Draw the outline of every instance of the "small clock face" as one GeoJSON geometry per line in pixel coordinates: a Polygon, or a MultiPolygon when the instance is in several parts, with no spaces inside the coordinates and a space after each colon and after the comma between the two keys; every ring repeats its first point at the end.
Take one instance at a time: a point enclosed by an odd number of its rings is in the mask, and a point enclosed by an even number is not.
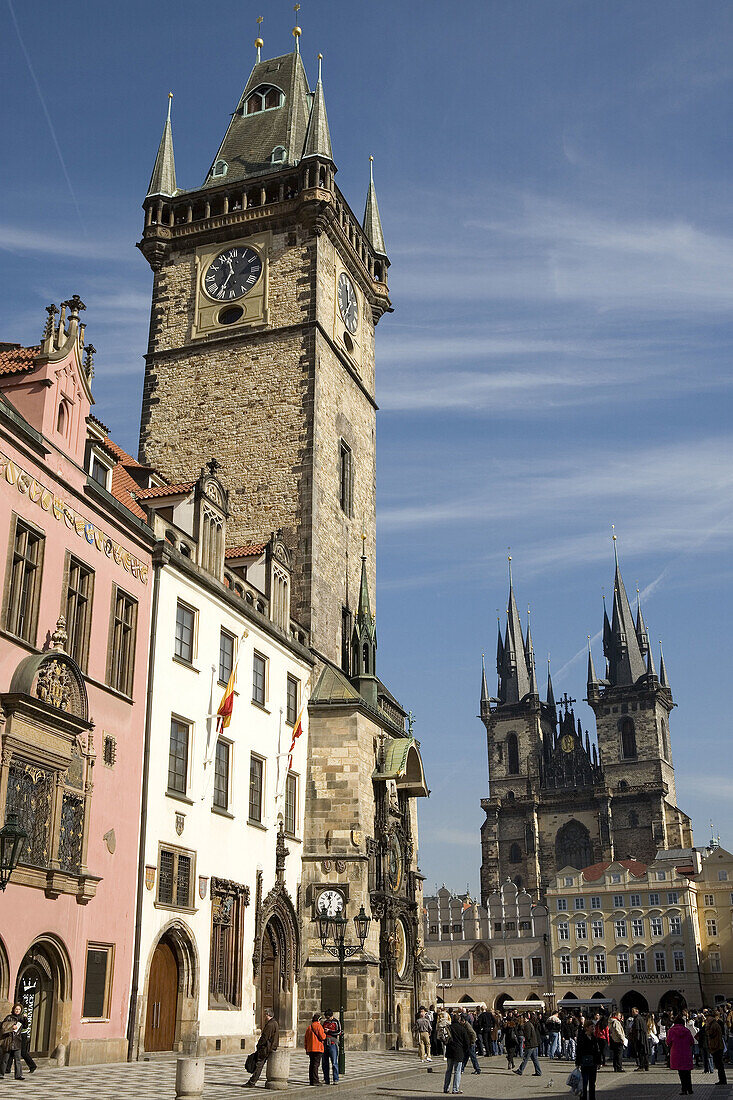
{"type": "Polygon", "coordinates": [[[396,836],[393,836],[390,842],[389,853],[389,863],[388,870],[390,887],[395,892],[399,890],[402,881],[403,867],[402,854],[399,842],[396,836]]]}
{"type": "Polygon", "coordinates": [[[262,273],[262,261],[257,252],[246,246],[235,246],[221,253],[210,264],[204,276],[204,286],[208,295],[218,301],[228,302],[241,297],[254,287],[262,273]]]}
{"type": "Polygon", "coordinates": [[[574,739],[572,735],[567,734],[562,737],[561,741],[561,745],[562,749],[565,753],[569,753],[573,751],[574,745],[574,739]]]}
{"type": "Polygon", "coordinates": [[[342,911],[344,904],[343,896],[338,890],[324,890],[319,894],[316,905],[318,912],[333,917],[342,911]]]}
{"type": "Polygon", "coordinates": [[[359,314],[356,293],[352,282],[346,273],[342,271],[338,281],[338,303],[341,316],[348,331],[353,335],[357,332],[359,314]]]}

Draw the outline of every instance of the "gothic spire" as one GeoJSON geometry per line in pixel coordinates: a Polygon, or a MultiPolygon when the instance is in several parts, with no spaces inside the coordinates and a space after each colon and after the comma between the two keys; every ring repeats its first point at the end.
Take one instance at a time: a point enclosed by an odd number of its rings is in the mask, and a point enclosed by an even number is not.
{"type": "Polygon", "coordinates": [[[352,668],[355,685],[364,699],[373,706],[377,707],[377,692],[376,659],[377,643],[375,619],[371,612],[367,572],[367,560],[365,550],[365,540],[366,536],[362,536],[363,540],[362,564],[358,610],[356,614],[352,636],[352,668]]]}
{"type": "Polygon", "coordinates": [[[318,54],[318,79],[314,95],[304,144],[303,159],[314,156],[333,162],[331,141],[322,82],[322,55],[318,54]]]}
{"type": "Polygon", "coordinates": [[[527,631],[525,647],[525,657],[529,674],[529,693],[539,697],[535,667],[535,659],[531,631],[529,613],[528,608],[527,631]]]}
{"type": "Polygon", "coordinates": [[[501,702],[511,703],[521,701],[530,691],[530,672],[527,661],[525,642],[514,592],[511,571],[511,558],[509,558],[509,578],[510,584],[505,639],[502,647],[502,658],[499,673],[500,680],[499,695],[501,702]]]}
{"type": "Polygon", "coordinates": [[[484,704],[488,705],[490,698],[487,685],[485,663],[485,658],[482,653],[482,672],[481,691],[480,700],[482,712],[484,708],[484,704]]]}
{"type": "Polygon", "coordinates": [[[589,695],[593,689],[597,689],[598,685],[598,681],[593,661],[590,636],[588,636],[588,659],[587,682],[587,687],[589,695]]]}
{"type": "Polygon", "coordinates": [[[367,196],[363,224],[364,232],[378,255],[387,256],[373,176],[373,156],[370,156],[370,181],[367,196]]]}
{"type": "Polygon", "coordinates": [[[660,641],[660,685],[666,688],[669,688],[669,684],[664,656],[662,646],[660,641]]]}
{"type": "Polygon", "coordinates": [[[607,617],[604,612],[604,652],[609,661],[609,680],[611,686],[629,686],[634,684],[647,673],[634,621],[619,566],[615,534],[614,534],[614,547],[615,567],[612,621],[609,628],[607,617]]]}
{"type": "Polygon", "coordinates": [[[160,195],[167,197],[175,196],[177,189],[171,123],[171,107],[173,95],[169,92],[167,116],[157,154],[146,198],[160,195]]]}
{"type": "Polygon", "coordinates": [[[648,634],[641,609],[640,598],[640,594],[637,587],[637,606],[636,629],[637,637],[642,655],[646,655],[650,648],[648,634]]]}
{"type": "Polygon", "coordinates": [[[647,651],[647,655],[646,668],[647,676],[650,680],[657,679],[656,669],[655,669],[651,647],[649,647],[647,651]]]}
{"type": "Polygon", "coordinates": [[[550,669],[550,660],[548,655],[547,693],[546,697],[547,706],[552,708],[556,716],[556,705],[550,669]]]}

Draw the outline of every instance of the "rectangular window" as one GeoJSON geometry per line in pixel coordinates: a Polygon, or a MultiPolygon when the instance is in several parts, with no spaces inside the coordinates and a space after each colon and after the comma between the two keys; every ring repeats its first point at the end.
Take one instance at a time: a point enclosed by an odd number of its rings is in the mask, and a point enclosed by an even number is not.
{"type": "Polygon", "coordinates": [[[342,607],[341,618],[341,669],[348,675],[350,675],[351,669],[351,634],[352,616],[350,611],[347,607],[342,607]]]}
{"type": "Polygon", "coordinates": [[[512,921],[508,921],[504,923],[504,931],[516,931],[516,923],[512,921]]]}
{"type": "Polygon", "coordinates": [[[650,925],[651,935],[654,937],[663,937],[663,922],[661,917],[655,917],[650,919],[650,925]]]}
{"type": "Polygon", "coordinates": [[[603,938],[604,932],[603,920],[594,920],[592,923],[592,937],[595,939],[603,938]]]}
{"type": "Polygon", "coordinates": [[[606,974],[606,958],[605,954],[598,953],[594,955],[595,973],[598,974],[606,974]]]}
{"type": "Polygon", "coordinates": [[[576,940],[587,940],[587,923],[584,921],[576,921],[575,926],[576,940]]]}
{"type": "Polygon", "coordinates": [[[584,910],[585,906],[585,899],[582,897],[574,897],[574,910],[584,910]]]}
{"type": "Polygon", "coordinates": [[[654,955],[655,965],[655,972],[660,973],[666,972],[666,955],[664,951],[655,951],[654,955]]]}
{"type": "Polygon", "coordinates": [[[591,896],[591,909],[600,910],[602,907],[602,900],[600,896],[591,896]]]}
{"type": "Polygon", "coordinates": [[[437,935],[438,933],[438,925],[430,925],[429,928],[429,934],[432,935],[437,935]]]}
{"type": "Polygon", "coordinates": [[[259,705],[265,706],[267,695],[266,685],[267,677],[267,659],[260,654],[255,652],[253,659],[253,678],[252,701],[259,705]]]}
{"type": "Polygon", "coordinates": [[[721,957],[720,952],[714,951],[708,952],[708,957],[710,965],[710,971],[714,973],[721,973],[721,957]]]}
{"type": "Polygon", "coordinates": [[[516,978],[520,978],[524,976],[523,958],[512,958],[512,976],[516,978]]]}
{"type": "Polygon", "coordinates": [[[535,956],[531,958],[531,971],[532,977],[543,977],[543,962],[542,957],[535,956]]]}
{"type": "Polygon", "coordinates": [[[685,972],[685,956],[683,951],[676,950],[673,952],[674,966],[674,971],[680,973],[685,972]]]}
{"type": "Polygon", "coordinates": [[[637,893],[633,893],[630,895],[629,904],[631,908],[635,907],[637,908],[641,906],[641,895],[637,893]]]}
{"type": "Polygon", "coordinates": [[[649,894],[649,906],[660,906],[660,896],[658,892],[653,892],[649,894]]]}
{"type": "Polygon", "coordinates": [[[93,570],[73,557],[68,558],[68,575],[65,605],[66,628],[68,636],[66,650],[83,670],[87,671],[87,663],[90,631],[94,574],[93,570]]]}
{"type": "Polygon", "coordinates": [[[502,932],[502,924],[499,920],[499,922],[494,922],[494,930],[498,932],[502,932]]]}
{"type": "Polygon", "coordinates": [[[569,922],[565,921],[558,924],[558,940],[569,940],[570,936],[569,931],[569,922]]]}
{"type": "Polygon", "coordinates": [[[251,754],[250,765],[249,802],[248,815],[250,820],[256,822],[261,823],[262,819],[262,805],[264,761],[259,757],[251,754]]]}
{"type": "Polygon", "coordinates": [[[717,938],[718,934],[717,919],[708,918],[706,921],[706,925],[707,933],[708,937],[713,939],[717,938]]]}
{"type": "Polygon", "coordinates": [[[636,973],[646,973],[647,968],[646,965],[646,954],[643,952],[636,952],[634,955],[636,973]]]}
{"type": "Polygon", "coordinates": [[[221,683],[228,683],[234,666],[235,646],[235,640],[234,636],[222,628],[220,632],[219,661],[219,669],[218,678],[221,683]]]}
{"type": "Polygon", "coordinates": [[[109,1004],[112,982],[114,946],[88,943],[87,947],[82,1016],[88,1019],[107,1019],[109,1015],[109,1004]]]}
{"type": "Polygon", "coordinates": [[[137,617],[137,601],[119,588],[115,588],[113,596],[113,613],[111,626],[108,685],[127,696],[132,696],[137,617]]]}
{"type": "Polygon", "coordinates": [[[189,607],[178,600],[176,615],[175,638],[174,652],[176,657],[188,664],[193,664],[195,641],[195,631],[196,613],[194,609],[189,607]]]}
{"type": "Polygon", "coordinates": [[[629,973],[629,957],[628,953],[621,953],[617,955],[618,973],[622,974],[629,973]]]}
{"type": "Polygon", "coordinates": [[[679,905],[679,896],[677,891],[670,891],[667,895],[667,905],[679,905]]]}
{"type": "Polygon", "coordinates": [[[571,975],[571,956],[567,954],[560,955],[560,969],[562,975],[571,975]]]}
{"type": "Polygon", "coordinates": [[[613,895],[613,904],[614,908],[624,908],[624,899],[623,895],[613,895]]]}
{"type": "Polygon", "coordinates": [[[564,887],[572,887],[574,883],[573,877],[569,876],[565,876],[563,880],[564,887]]]}
{"type": "Polygon", "coordinates": [[[505,960],[496,958],[494,963],[495,967],[495,977],[504,979],[505,975],[505,960]]]}
{"type": "Polygon", "coordinates": [[[622,940],[626,939],[627,933],[627,923],[625,919],[619,919],[614,922],[614,930],[616,939],[620,939],[622,940]]]}
{"type": "Polygon", "coordinates": [[[532,931],[532,921],[519,921],[519,931],[532,931]]]}
{"type": "Polygon", "coordinates": [[[713,894],[704,894],[704,906],[714,906],[715,902],[713,894]]]}
{"type": "Polygon", "coordinates": [[[440,927],[442,927],[442,934],[447,935],[451,934],[450,933],[450,925],[448,924],[444,924],[440,927]]]}
{"type": "Polygon", "coordinates": [[[35,643],[39,597],[40,593],[43,553],[45,539],[43,535],[21,521],[17,518],[13,540],[13,551],[5,619],[5,626],[8,631],[33,644],[35,643]]]}
{"type": "Polygon", "coordinates": [[[589,967],[589,956],[586,954],[582,954],[578,956],[578,974],[587,974],[590,972],[589,967]]]}
{"type": "Polygon", "coordinates": [[[567,911],[568,906],[567,905],[567,898],[558,897],[557,900],[557,911],[567,911]]]}
{"type": "Polygon", "coordinates": [[[340,442],[340,505],[343,512],[350,518],[353,514],[353,457],[351,449],[342,438],[340,442]]]}
{"type": "Polygon", "coordinates": [[[733,891],[730,895],[730,905],[733,906],[733,891]]]}
{"type": "Polygon", "coordinates": [[[158,882],[158,900],[160,904],[193,909],[193,893],[195,856],[193,852],[170,848],[161,847],[159,853],[158,882]]]}
{"type": "Polygon", "coordinates": [[[681,936],[681,917],[675,916],[671,916],[668,918],[669,922],[669,929],[670,935],[677,936],[681,936]]]}
{"type": "Polygon", "coordinates": [[[297,814],[297,776],[291,773],[286,777],[285,792],[285,820],[284,825],[286,833],[293,836],[296,834],[297,814]]]}
{"type": "Polygon", "coordinates": [[[300,688],[300,680],[288,674],[287,678],[286,701],[286,720],[289,724],[294,726],[298,717],[300,688]]]}
{"type": "Polygon", "coordinates": [[[631,922],[632,930],[632,934],[634,938],[644,938],[644,924],[643,919],[633,919],[631,922]]]}
{"type": "Polygon", "coordinates": [[[168,790],[180,794],[185,794],[187,787],[187,780],[190,728],[189,724],[172,717],[171,719],[168,774],[168,790]]]}
{"type": "Polygon", "coordinates": [[[209,1007],[213,1009],[241,1008],[242,1001],[243,940],[246,886],[212,877],[210,890],[211,904],[211,930],[209,976],[209,1007]]]}
{"type": "Polygon", "coordinates": [[[92,455],[90,476],[93,480],[107,490],[109,487],[109,481],[110,469],[106,465],[102,463],[96,455],[92,455]]]}
{"type": "Polygon", "coordinates": [[[229,789],[230,755],[231,747],[229,742],[219,739],[216,745],[214,767],[214,791],[213,802],[215,807],[224,810],[228,810],[229,800],[229,789]]]}
{"type": "Polygon", "coordinates": [[[724,882],[728,880],[728,870],[718,870],[718,881],[724,882]]]}
{"type": "Polygon", "coordinates": [[[458,969],[459,967],[458,978],[461,979],[469,979],[469,969],[468,960],[464,959],[460,959],[458,962],[458,969]]]}
{"type": "Polygon", "coordinates": [[[459,923],[457,923],[452,925],[452,932],[455,934],[460,934],[462,930],[462,925],[459,923]]]}
{"type": "Polygon", "coordinates": [[[443,980],[447,980],[451,979],[451,960],[441,960],[441,977],[443,980]]]}
{"type": "Polygon", "coordinates": [[[617,884],[621,882],[621,875],[617,873],[613,873],[610,877],[611,884],[617,884]]]}
{"type": "Polygon", "coordinates": [[[666,872],[656,872],[655,876],[657,881],[665,881],[666,879],[666,872]]]}

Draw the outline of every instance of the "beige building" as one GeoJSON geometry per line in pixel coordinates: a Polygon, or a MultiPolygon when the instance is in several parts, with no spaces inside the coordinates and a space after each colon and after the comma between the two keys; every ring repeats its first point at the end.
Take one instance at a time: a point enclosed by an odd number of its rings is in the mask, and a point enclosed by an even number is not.
{"type": "Polygon", "coordinates": [[[582,871],[566,866],[554,878],[546,895],[550,914],[551,946],[556,1002],[602,998],[614,1001],[623,1012],[635,1007],[656,1011],[679,1006],[700,1007],[703,1002],[698,957],[697,885],[693,876],[700,866],[698,853],[688,849],[671,853],[661,852],[649,866],[635,860],[598,863],[582,871]]]}
{"type": "Polygon", "coordinates": [[[700,874],[697,878],[697,896],[701,957],[702,980],[706,1003],[711,1006],[720,1001],[733,999],[733,854],[721,847],[714,845],[704,851],[700,874]]]}
{"type": "Polygon", "coordinates": [[[438,997],[445,1003],[473,1002],[486,1004],[489,1009],[500,1008],[506,1000],[538,1000],[538,1007],[544,1006],[551,979],[547,908],[541,904],[534,904],[530,895],[507,881],[500,890],[490,894],[486,908],[471,898],[469,894],[455,895],[444,886],[424,903],[425,944],[428,955],[438,965],[437,986],[438,997]]]}

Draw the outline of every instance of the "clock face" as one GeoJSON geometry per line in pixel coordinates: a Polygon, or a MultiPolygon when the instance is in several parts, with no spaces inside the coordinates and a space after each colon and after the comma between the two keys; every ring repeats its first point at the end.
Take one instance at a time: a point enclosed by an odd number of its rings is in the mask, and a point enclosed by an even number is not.
{"type": "Polygon", "coordinates": [[[340,913],[344,906],[343,894],[336,890],[324,890],[319,894],[316,905],[318,912],[333,917],[340,913]]]}
{"type": "Polygon", "coordinates": [[[262,274],[262,261],[257,252],[246,246],[235,246],[219,254],[208,267],[204,277],[204,286],[208,295],[218,301],[228,302],[243,296],[256,284],[262,274]]]}
{"type": "Polygon", "coordinates": [[[574,739],[572,735],[567,734],[562,737],[561,741],[561,745],[562,749],[565,753],[569,753],[573,751],[574,747],[574,739]]]}
{"type": "Polygon", "coordinates": [[[348,331],[353,335],[357,332],[359,314],[356,293],[352,282],[346,273],[342,272],[339,277],[338,284],[338,303],[341,316],[348,331]]]}
{"type": "Polygon", "coordinates": [[[390,887],[395,892],[399,890],[402,881],[403,867],[402,854],[399,842],[396,836],[393,835],[390,842],[389,853],[388,857],[389,861],[388,870],[390,887]]]}

